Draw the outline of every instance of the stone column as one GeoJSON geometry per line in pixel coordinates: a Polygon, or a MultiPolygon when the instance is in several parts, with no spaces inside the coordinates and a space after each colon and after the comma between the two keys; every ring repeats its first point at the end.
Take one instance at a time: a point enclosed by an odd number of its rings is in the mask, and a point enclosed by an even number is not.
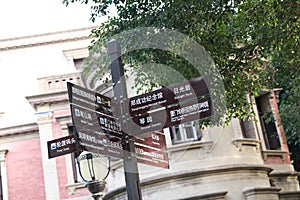
{"type": "Polygon", "coordinates": [[[52,118],[53,114],[52,111],[43,111],[45,112],[40,112],[36,113],[37,117],[38,124],[39,130],[40,141],[42,157],[42,161],[44,177],[44,182],[46,195],[46,199],[49,200],[60,200],[59,186],[59,182],[57,172],[56,160],[54,159],[50,159],[48,158],[48,154],[47,141],[53,140],[52,122],[52,118]]]}
{"type": "MultiPolygon", "coordinates": [[[[74,178],[73,169],[72,158],[71,154],[66,154],[68,155],[64,155],[66,164],[66,171],[67,175],[68,185],[70,184],[74,184],[74,178]]],[[[69,135],[68,124],[70,124],[72,121],[70,116],[62,116],[64,117],[59,117],[55,118],[59,121],[60,126],[62,130],[62,136],[64,137],[69,135]]]]}

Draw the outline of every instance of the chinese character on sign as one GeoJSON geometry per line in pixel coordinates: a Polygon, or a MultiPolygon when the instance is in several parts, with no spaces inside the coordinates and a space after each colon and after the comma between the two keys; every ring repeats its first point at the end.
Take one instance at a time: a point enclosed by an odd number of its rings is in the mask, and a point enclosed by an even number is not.
{"type": "Polygon", "coordinates": [[[190,91],[191,90],[191,86],[189,85],[185,85],[185,91],[190,91]]]}
{"type": "Polygon", "coordinates": [[[71,140],[69,139],[67,139],[66,142],[67,145],[71,144],[71,140]]]}
{"type": "Polygon", "coordinates": [[[157,94],[153,94],[152,97],[153,101],[157,100],[157,94]]]}
{"type": "Polygon", "coordinates": [[[136,101],[135,100],[131,100],[131,106],[132,106],[136,105],[136,101]]]}
{"type": "Polygon", "coordinates": [[[185,91],[185,87],[184,86],[180,86],[179,89],[179,93],[183,93],[185,91]]]}
{"type": "Polygon", "coordinates": [[[161,91],[160,93],[157,94],[157,98],[159,99],[163,99],[163,95],[161,91]]]}
{"type": "Polygon", "coordinates": [[[178,88],[174,88],[173,92],[174,92],[175,95],[179,93],[179,89],[178,88]]]}
{"type": "Polygon", "coordinates": [[[141,99],[139,97],[136,101],[136,104],[141,104],[141,99]]]}
{"type": "Polygon", "coordinates": [[[147,123],[151,123],[152,121],[152,117],[150,116],[149,115],[146,119],[147,123]]]}

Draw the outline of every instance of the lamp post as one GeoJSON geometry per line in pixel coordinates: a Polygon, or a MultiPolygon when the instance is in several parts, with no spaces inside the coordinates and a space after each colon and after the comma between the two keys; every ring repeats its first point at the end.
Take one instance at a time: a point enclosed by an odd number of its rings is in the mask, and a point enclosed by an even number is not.
{"type": "Polygon", "coordinates": [[[77,161],[79,173],[84,182],[85,182],[88,189],[92,194],[92,197],[96,200],[97,200],[103,195],[99,194],[104,191],[105,185],[106,184],[105,180],[109,174],[110,170],[110,159],[107,157],[99,154],[95,154],[90,152],[83,152],[77,157],[77,161]]]}

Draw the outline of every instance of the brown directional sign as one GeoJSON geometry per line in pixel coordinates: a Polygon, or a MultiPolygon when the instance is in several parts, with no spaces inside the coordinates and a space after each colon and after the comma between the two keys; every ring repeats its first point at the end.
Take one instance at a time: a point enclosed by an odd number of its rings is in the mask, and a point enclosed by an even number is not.
{"type": "Polygon", "coordinates": [[[111,116],[107,115],[87,109],[86,108],[71,104],[70,107],[71,107],[72,119],[74,124],[76,128],[81,129],[100,131],[104,133],[105,134],[114,136],[119,137],[123,137],[123,135],[121,131],[121,127],[119,123],[111,116]]]}
{"type": "Polygon", "coordinates": [[[138,116],[132,118],[131,125],[131,133],[136,136],[145,133],[156,131],[161,129],[199,119],[203,119],[208,117],[213,114],[211,98],[209,96],[204,98],[191,101],[188,101],[184,104],[177,104],[171,107],[153,112],[148,113],[138,116]]]}
{"type": "Polygon", "coordinates": [[[212,115],[213,114],[211,98],[210,97],[206,97],[204,98],[196,101],[192,101],[188,102],[185,104],[181,105],[179,104],[175,106],[166,109],[168,117],[167,119],[167,123],[164,127],[168,127],[187,122],[192,121],[199,119],[203,119],[208,117],[212,115]]]}
{"type": "Polygon", "coordinates": [[[100,113],[75,105],[71,104],[72,120],[76,130],[76,140],[78,143],[78,149],[111,156],[119,158],[123,158],[123,151],[122,146],[120,141],[123,136],[120,125],[113,117],[100,113]]]}
{"type": "Polygon", "coordinates": [[[68,136],[60,138],[53,140],[47,142],[48,150],[48,157],[51,158],[52,158],[64,155],[78,151],[80,149],[77,149],[76,144],[75,136],[73,135],[69,135],[71,136],[68,136]]]}
{"type": "Polygon", "coordinates": [[[112,105],[111,98],[108,97],[104,95],[91,91],[87,89],[74,84],[73,84],[69,82],[67,84],[69,96],[69,99],[70,103],[74,104],[100,112],[105,114],[112,115],[112,105]]]}
{"type": "MultiPolygon", "coordinates": [[[[76,130],[76,134],[78,145],[77,147],[79,150],[92,152],[123,159],[124,151],[122,145],[122,141],[117,138],[107,138],[106,135],[102,135],[98,131],[97,135],[93,132],[88,133],[87,130],[76,130]]],[[[166,164],[168,160],[167,156],[164,150],[166,150],[166,143],[164,135],[161,133],[152,132],[154,133],[149,133],[144,136],[144,138],[135,138],[135,148],[139,149],[139,153],[135,154],[139,157],[138,162],[151,165],[168,168],[166,164]]]]}
{"type": "Polygon", "coordinates": [[[144,146],[146,145],[150,147],[156,148],[162,150],[166,150],[166,142],[165,137],[162,132],[151,132],[149,133],[143,134],[143,137],[135,137],[135,143],[143,144],[144,146]]]}
{"type": "Polygon", "coordinates": [[[87,151],[91,152],[110,156],[118,158],[123,158],[123,150],[121,140],[115,137],[115,138],[108,137],[104,134],[100,132],[84,129],[80,129],[76,128],[76,141],[78,142],[78,146],[77,148],[83,151],[87,151]]]}
{"type": "Polygon", "coordinates": [[[165,168],[169,168],[169,163],[167,153],[165,152],[166,148],[166,142],[165,137],[162,132],[154,131],[156,132],[146,133],[148,134],[143,134],[143,138],[139,137],[135,137],[135,148],[136,152],[137,162],[154,166],[165,168]]]}
{"type": "Polygon", "coordinates": [[[206,77],[205,76],[180,83],[171,85],[145,94],[136,96],[129,99],[129,112],[131,116],[140,115],[138,114],[144,113],[150,110],[154,110],[161,107],[170,106],[170,105],[186,101],[186,100],[193,99],[209,95],[209,89],[207,85],[206,77]]]}
{"type": "Polygon", "coordinates": [[[151,148],[148,146],[144,146],[139,144],[135,144],[135,148],[137,160],[140,163],[146,164],[159,167],[165,168],[169,168],[169,163],[167,153],[164,151],[159,150],[157,149],[151,148]]]}

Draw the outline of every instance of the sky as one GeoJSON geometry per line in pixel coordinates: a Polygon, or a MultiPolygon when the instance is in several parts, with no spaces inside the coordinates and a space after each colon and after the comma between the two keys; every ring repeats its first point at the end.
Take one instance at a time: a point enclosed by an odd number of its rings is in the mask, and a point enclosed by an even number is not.
{"type": "Polygon", "coordinates": [[[79,2],[71,4],[67,7],[63,4],[61,0],[0,0],[0,40],[5,39],[30,35],[35,34],[39,34],[58,31],[59,30],[66,30],[83,27],[94,26],[100,23],[100,19],[93,24],[90,20],[90,5],[80,4],[79,2]]]}
{"type": "MultiPolygon", "coordinates": [[[[99,25],[103,19],[99,19],[94,23],[90,21],[90,5],[87,5],[78,3],[71,4],[67,7],[62,4],[62,0],[0,0],[0,41],[7,39],[26,36],[48,33],[86,27],[95,26],[99,25]]],[[[20,115],[23,113],[17,112],[20,108],[26,109],[24,108],[32,109],[28,102],[24,96],[33,95],[30,91],[37,87],[37,81],[35,76],[33,82],[34,86],[28,86],[30,89],[19,91],[20,80],[26,80],[33,77],[35,75],[25,67],[20,66],[16,64],[17,68],[5,67],[8,61],[7,61],[0,56],[0,91],[1,95],[0,102],[0,113],[5,111],[5,119],[1,116],[0,125],[7,119],[9,121],[16,121],[19,119],[24,120],[20,117],[16,117],[16,114],[20,115]],[[27,105],[22,107],[23,104],[15,102],[21,102],[27,105]],[[10,112],[10,108],[16,109],[10,112]],[[9,88],[7,86],[9,82],[9,88]]],[[[31,84],[31,82],[26,81],[26,85],[31,84]]],[[[32,61],[31,63],[38,62],[38,58],[36,61],[32,61]]],[[[8,63],[14,63],[14,59],[8,63]]],[[[31,114],[33,111],[29,110],[31,114]]]]}

